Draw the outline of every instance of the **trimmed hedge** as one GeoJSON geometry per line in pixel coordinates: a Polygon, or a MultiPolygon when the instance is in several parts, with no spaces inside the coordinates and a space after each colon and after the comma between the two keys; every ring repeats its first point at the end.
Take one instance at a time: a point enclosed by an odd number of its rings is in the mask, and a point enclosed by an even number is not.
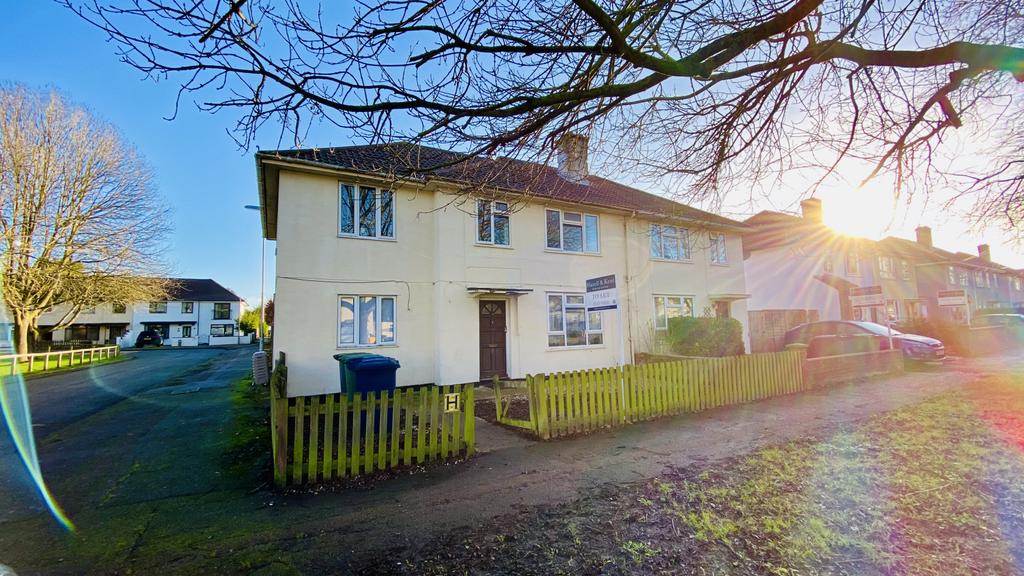
{"type": "Polygon", "coordinates": [[[701,317],[679,317],[669,319],[666,341],[672,354],[688,356],[718,357],[740,355],[745,353],[742,330],[742,325],[738,320],[731,318],[701,317]]]}

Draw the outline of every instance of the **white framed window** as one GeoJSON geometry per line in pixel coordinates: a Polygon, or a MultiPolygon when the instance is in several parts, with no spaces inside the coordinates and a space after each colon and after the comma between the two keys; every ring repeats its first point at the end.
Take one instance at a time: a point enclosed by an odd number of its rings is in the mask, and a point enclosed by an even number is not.
{"type": "Polygon", "coordinates": [[[510,216],[508,203],[500,201],[478,200],[476,217],[477,225],[476,242],[481,243],[505,246],[510,245],[510,216]]]}
{"type": "Polygon", "coordinates": [[[959,284],[965,287],[969,285],[969,275],[967,270],[963,269],[958,269],[959,280],[959,284]]]}
{"type": "Polygon", "coordinates": [[[651,224],[650,229],[651,242],[650,253],[652,258],[679,261],[687,261],[691,260],[689,244],[689,231],[685,228],[675,226],[656,224],[651,224]]]}
{"type": "Polygon", "coordinates": [[[339,187],[339,236],[346,236],[372,238],[394,238],[394,195],[392,191],[362,186],[358,187],[342,183],[339,187]]]}
{"type": "Polygon", "coordinates": [[[858,254],[854,252],[848,252],[846,258],[846,274],[849,276],[860,276],[860,262],[858,254]]]}
{"type": "Polygon", "coordinates": [[[655,330],[664,330],[668,328],[668,323],[671,318],[688,316],[692,317],[694,315],[693,308],[693,297],[685,296],[677,296],[664,295],[660,296],[654,296],[655,322],[655,330]]]}
{"type": "Polygon", "coordinates": [[[583,294],[563,293],[548,293],[548,313],[548,347],[567,347],[603,344],[603,328],[602,315],[600,311],[586,312],[583,294]]]}
{"type": "Polygon", "coordinates": [[[234,336],[234,328],[235,328],[233,324],[211,324],[210,329],[210,336],[234,336]]]}
{"type": "Polygon", "coordinates": [[[349,295],[338,295],[338,347],[373,346],[392,344],[396,341],[396,296],[349,295]]]}
{"type": "Polygon", "coordinates": [[[546,248],[551,249],[577,253],[600,253],[599,222],[599,216],[577,212],[571,212],[554,209],[546,209],[546,248]]]}
{"type": "Polygon", "coordinates": [[[912,273],[912,269],[909,261],[905,259],[901,259],[900,262],[901,275],[904,280],[908,280],[911,279],[912,273]]]}
{"type": "Polygon", "coordinates": [[[947,270],[947,276],[948,284],[953,285],[957,285],[957,276],[956,271],[954,267],[950,266],[947,270]]]}
{"type": "Polygon", "coordinates": [[[1020,277],[1015,277],[1013,280],[1014,289],[1018,291],[1022,290],[1022,281],[1020,277]]]}
{"type": "Polygon", "coordinates": [[[709,251],[711,263],[716,264],[728,264],[726,239],[725,234],[719,233],[711,233],[710,238],[709,251]]]}
{"type": "Polygon", "coordinates": [[[980,287],[984,287],[986,284],[986,280],[984,272],[980,271],[975,271],[975,286],[980,287]]]}
{"type": "Polygon", "coordinates": [[[891,279],[895,279],[895,264],[893,258],[889,256],[878,256],[878,261],[879,273],[882,278],[891,279]]]}

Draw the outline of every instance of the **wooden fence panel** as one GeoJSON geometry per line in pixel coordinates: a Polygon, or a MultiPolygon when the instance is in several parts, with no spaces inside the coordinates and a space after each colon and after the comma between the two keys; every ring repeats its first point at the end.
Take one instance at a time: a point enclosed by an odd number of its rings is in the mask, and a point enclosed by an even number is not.
{"type": "Polygon", "coordinates": [[[272,449],[274,453],[274,480],[276,485],[313,483],[435,460],[472,455],[475,451],[474,391],[471,385],[438,387],[434,386],[354,395],[350,402],[346,394],[331,394],[285,399],[275,388],[271,396],[272,449]],[[446,392],[460,394],[461,409],[451,412],[445,412],[444,400],[446,392]]]}

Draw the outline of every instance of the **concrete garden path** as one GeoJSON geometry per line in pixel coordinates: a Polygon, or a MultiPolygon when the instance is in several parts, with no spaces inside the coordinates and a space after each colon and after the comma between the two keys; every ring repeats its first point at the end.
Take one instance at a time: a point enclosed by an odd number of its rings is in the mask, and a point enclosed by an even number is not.
{"type": "MultiPolygon", "coordinates": [[[[1024,369],[1024,356],[973,363],[954,362],[943,368],[639,424],[578,439],[540,443],[528,442],[501,430],[480,430],[482,454],[468,462],[435,467],[373,484],[362,482],[331,492],[279,494],[230,481],[213,463],[223,427],[216,425],[216,410],[184,410],[188,402],[226,408],[229,391],[220,387],[164,398],[182,398],[181,412],[163,415],[159,425],[148,427],[146,448],[134,449],[133,464],[119,479],[103,476],[112,472],[81,472],[82,477],[65,483],[80,486],[81,498],[68,498],[70,514],[80,528],[76,534],[65,534],[43,514],[0,524],[0,564],[8,564],[20,574],[141,573],[343,573],[350,562],[365,566],[366,557],[386,561],[397,556],[382,551],[420,547],[438,535],[513,511],[518,507],[562,503],[599,486],[627,483],[658,476],[669,466],[686,466],[726,458],[794,438],[826,434],[853,422],[958,388],[984,372],[1024,369]]],[[[138,412],[131,421],[141,425],[145,412],[138,412]]],[[[96,446],[114,455],[116,448],[96,446]]]]}

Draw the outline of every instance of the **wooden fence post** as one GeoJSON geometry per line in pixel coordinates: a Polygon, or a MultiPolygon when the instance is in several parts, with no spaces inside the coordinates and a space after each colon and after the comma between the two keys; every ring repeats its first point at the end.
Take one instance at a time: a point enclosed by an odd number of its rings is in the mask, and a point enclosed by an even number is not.
{"type": "Polygon", "coordinates": [[[467,384],[464,391],[465,420],[464,424],[465,428],[463,436],[465,440],[466,444],[467,457],[472,455],[476,452],[475,441],[475,386],[472,384],[467,384]]]}
{"type": "Polygon", "coordinates": [[[274,484],[280,488],[286,484],[288,444],[287,438],[288,426],[287,370],[287,368],[282,362],[275,371],[274,376],[271,381],[271,420],[273,468],[274,484]]]}

